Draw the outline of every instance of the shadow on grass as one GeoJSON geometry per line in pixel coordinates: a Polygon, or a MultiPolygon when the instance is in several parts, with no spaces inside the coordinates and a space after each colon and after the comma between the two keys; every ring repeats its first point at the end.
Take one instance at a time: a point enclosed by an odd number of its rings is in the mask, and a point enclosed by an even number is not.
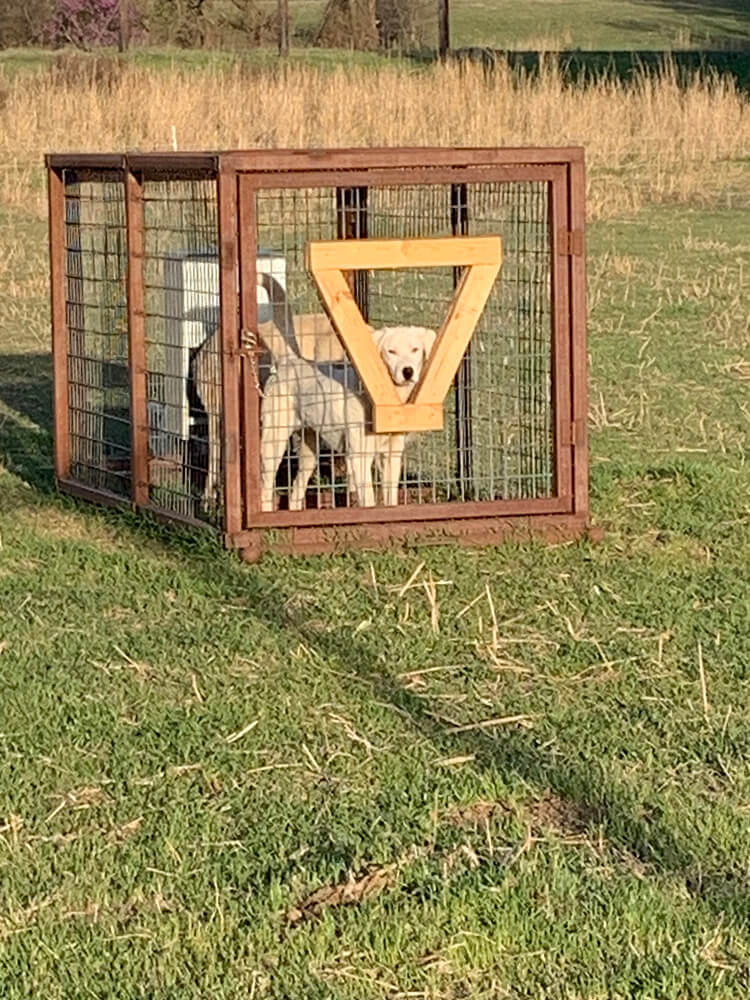
{"type": "MultiPolygon", "coordinates": [[[[686,86],[697,76],[725,76],[733,80],[736,86],[744,92],[750,91],[750,26],[747,35],[740,40],[742,48],[737,50],[722,49],[714,51],[689,50],[667,51],[654,50],[622,51],[575,50],[559,52],[541,53],[536,51],[500,50],[472,47],[454,50],[451,55],[455,61],[481,63],[489,74],[497,64],[507,64],[514,70],[535,77],[545,67],[556,66],[566,84],[573,86],[593,84],[602,79],[613,79],[622,84],[630,84],[645,77],[657,77],[663,73],[666,64],[671,67],[678,82],[686,86]]],[[[434,57],[430,55],[425,57],[415,56],[414,60],[432,62],[434,57]]]]}
{"type": "Polygon", "coordinates": [[[701,16],[707,18],[732,18],[744,23],[745,34],[750,35],[750,7],[747,0],[638,0],[641,4],[646,4],[650,7],[656,5],[668,8],[679,14],[689,17],[701,16]]]}
{"type": "MultiPolygon", "coordinates": [[[[436,756],[475,755],[475,768],[516,776],[542,791],[547,789],[568,802],[594,826],[601,826],[608,841],[661,873],[679,877],[693,896],[717,912],[734,914],[741,920],[750,919],[750,898],[743,874],[712,865],[696,854],[685,837],[676,835],[653,802],[646,810],[631,788],[613,779],[594,748],[564,743],[564,733],[557,744],[562,753],[553,758],[543,749],[544,738],[530,731],[509,729],[453,733],[432,716],[424,700],[407,691],[388,671],[388,652],[380,641],[310,630],[293,613],[295,591],[280,573],[278,559],[249,568],[231,555],[220,551],[218,540],[180,527],[170,528],[126,512],[102,512],[96,516],[118,519],[119,528],[140,544],[158,547],[202,588],[208,578],[228,600],[244,598],[259,624],[284,637],[291,649],[301,643],[346,672],[355,673],[369,686],[374,701],[391,704],[414,731],[434,745],[436,756]]],[[[49,500],[53,492],[51,416],[52,378],[48,355],[0,357],[0,400],[19,415],[0,415],[0,456],[8,468],[49,500]]],[[[61,496],[51,501],[92,513],[92,508],[61,496]]]]}
{"type": "Polygon", "coordinates": [[[53,389],[52,362],[49,354],[0,354],[0,404],[5,404],[0,411],[0,460],[7,469],[44,493],[50,493],[54,488],[53,443],[52,431],[53,421],[53,389]]]}
{"type": "Polygon", "coordinates": [[[515,776],[543,793],[547,789],[575,807],[575,811],[594,828],[600,827],[609,844],[648,865],[655,872],[680,879],[693,898],[717,913],[731,915],[744,922],[750,919],[750,895],[745,874],[731,865],[696,852],[687,835],[675,833],[657,801],[645,802],[633,789],[610,775],[596,745],[590,748],[558,739],[559,754],[553,757],[545,747],[548,735],[521,729],[502,728],[498,730],[455,733],[431,716],[429,703],[404,688],[388,670],[389,654],[381,636],[369,644],[366,640],[309,629],[294,613],[296,589],[280,575],[278,560],[249,567],[225,552],[197,550],[194,537],[145,523],[132,528],[137,536],[157,537],[172,560],[178,558],[184,571],[202,587],[208,578],[229,601],[243,598],[258,623],[283,637],[291,650],[302,643],[325,661],[344,673],[355,674],[369,688],[371,700],[392,706],[416,735],[431,742],[437,758],[474,754],[476,770],[515,776]]]}
{"type": "MultiPolygon", "coordinates": [[[[498,730],[453,733],[431,715],[426,701],[407,690],[387,670],[389,654],[381,636],[369,644],[362,639],[310,630],[287,609],[295,607],[293,588],[286,588],[278,573],[278,562],[268,570],[263,564],[250,568],[233,562],[231,557],[218,557],[210,572],[230,599],[245,597],[259,623],[285,636],[291,649],[301,643],[344,672],[355,674],[370,687],[372,700],[393,706],[420,737],[430,740],[437,758],[474,754],[476,769],[516,776],[542,792],[547,789],[571,804],[594,828],[601,827],[608,842],[646,864],[659,873],[679,877],[693,896],[717,912],[734,914],[742,921],[750,919],[750,895],[745,874],[699,855],[685,836],[677,835],[662,815],[658,802],[645,803],[632,789],[609,775],[596,746],[565,745],[564,733],[556,743],[562,754],[552,757],[544,745],[549,735],[505,727],[498,730]]],[[[185,563],[188,573],[205,580],[206,566],[196,567],[188,553],[185,563]]],[[[172,555],[181,548],[180,543],[166,543],[172,555]]]]}
{"type": "Polygon", "coordinates": [[[52,358],[48,353],[40,354],[14,353],[0,355],[0,401],[46,430],[51,432],[53,424],[53,383],[52,358]]]}

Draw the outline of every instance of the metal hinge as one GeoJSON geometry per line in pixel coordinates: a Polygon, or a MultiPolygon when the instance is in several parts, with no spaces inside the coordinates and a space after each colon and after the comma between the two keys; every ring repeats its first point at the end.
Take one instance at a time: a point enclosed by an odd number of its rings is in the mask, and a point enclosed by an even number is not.
{"type": "Polygon", "coordinates": [[[580,228],[575,230],[561,230],[559,234],[559,242],[560,251],[561,255],[582,256],[584,252],[584,233],[580,228]]]}

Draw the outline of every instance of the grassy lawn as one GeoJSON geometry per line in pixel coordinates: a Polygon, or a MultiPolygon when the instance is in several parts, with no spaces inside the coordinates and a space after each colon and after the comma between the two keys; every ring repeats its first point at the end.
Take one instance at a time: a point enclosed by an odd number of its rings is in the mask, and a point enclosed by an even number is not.
{"type": "MultiPolygon", "coordinates": [[[[710,49],[750,49],[750,11],[745,0],[525,0],[451,0],[451,44],[457,48],[475,46],[503,49],[602,50],[606,51],[710,49]]],[[[320,67],[342,64],[377,65],[394,58],[371,53],[305,47],[319,25],[325,0],[291,0],[292,48],[290,62],[320,67]]],[[[276,48],[252,48],[244,51],[226,52],[161,48],[137,48],[126,58],[138,65],[157,68],[176,64],[197,69],[231,64],[239,58],[261,68],[275,63],[278,58],[276,48]]],[[[0,50],[0,69],[16,71],[32,70],[55,60],[57,53],[41,50],[0,50]]],[[[424,39],[431,48],[437,44],[437,31],[432,2],[424,2],[424,39]]],[[[276,0],[265,0],[266,9],[275,8],[276,0]]]]}
{"type": "MultiPolygon", "coordinates": [[[[231,67],[240,61],[254,68],[262,69],[275,66],[280,59],[276,48],[253,48],[243,52],[162,47],[136,48],[122,58],[126,61],[140,68],[158,70],[174,67],[198,71],[231,67]]],[[[407,65],[407,60],[383,56],[376,53],[318,48],[298,48],[290,50],[289,63],[323,69],[344,64],[364,67],[395,63],[407,65]]],[[[0,49],[0,68],[10,74],[29,72],[52,65],[61,57],[58,51],[40,49],[0,49]]],[[[75,59],[82,66],[96,59],[96,54],[71,51],[67,57],[75,59]]],[[[112,58],[117,55],[114,51],[106,50],[112,58]]]]}
{"type": "Polygon", "coordinates": [[[535,48],[534,41],[557,42],[568,48],[618,50],[645,49],[746,47],[750,42],[750,18],[745,0],[529,0],[525,4],[512,0],[451,0],[452,40],[455,46],[479,45],[502,48],[535,48]]]}
{"type": "MultiPolygon", "coordinates": [[[[750,469],[745,456],[750,408],[750,223],[746,153],[719,139],[744,134],[746,103],[646,89],[638,112],[616,92],[470,90],[475,84],[410,71],[397,131],[387,131],[388,72],[322,89],[314,75],[289,82],[288,99],[271,72],[227,82],[211,71],[227,54],[145,51],[131,57],[143,67],[194,66],[196,74],[153,73],[128,108],[120,90],[70,80],[56,91],[46,78],[17,89],[11,71],[37,68],[51,53],[0,53],[0,170],[0,737],[0,997],[4,1000],[207,1000],[406,1000],[540,1000],[726,1000],[750,990],[750,702],[750,469]],[[602,543],[509,545],[496,550],[420,549],[244,565],[215,541],[74,502],[53,492],[46,235],[39,165],[44,148],[163,148],[177,120],[182,147],[387,142],[586,143],[592,181],[589,244],[592,506],[602,543]],[[349,100],[361,131],[337,111],[349,100]],[[267,98],[249,113],[255,89],[267,98]]],[[[750,26],[742,1],[453,2],[455,44],[624,48],[747,43],[750,26]]],[[[335,66],[343,54],[298,52],[294,59],[335,66]]]]}
{"type": "Polygon", "coordinates": [[[750,218],[730,205],[701,209],[663,208],[590,228],[592,490],[595,519],[607,531],[604,543],[465,551],[447,548],[244,565],[213,543],[56,497],[51,487],[44,224],[16,213],[0,231],[6,297],[1,300],[0,482],[0,993],[5,1000],[76,998],[522,998],[720,998],[741,996],[750,986],[748,665],[750,661],[750,477],[744,451],[748,425],[747,295],[750,270],[750,218]]]}

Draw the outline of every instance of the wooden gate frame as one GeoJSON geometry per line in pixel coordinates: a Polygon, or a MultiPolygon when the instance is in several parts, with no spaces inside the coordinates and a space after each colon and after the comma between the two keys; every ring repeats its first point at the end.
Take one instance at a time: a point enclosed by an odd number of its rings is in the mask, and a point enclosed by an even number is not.
{"type": "Polygon", "coordinates": [[[307,246],[306,266],[317,287],[323,303],[371,401],[373,430],[377,433],[407,433],[444,429],[445,399],[496,281],[502,261],[502,240],[497,236],[457,237],[366,240],[314,241],[307,246]],[[402,403],[374,342],[371,328],[366,324],[345,276],[353,270],[393,269],[435,266],[463,266],[464,272],[440,329],[413,399],[402,403]]]}
{"type": "Polygon", "coordinates": [[[131,505],[163,518],[205,525],[190,518],[156,509],[149,503],[143,263],[144,248],[142,191],[144,179],[187,172],[216,180],[218,197],[223,413],[224,541],[251,562],[270,549],[308,554],[413,541],[489,544],[536,535],[559,541],[586,534],[589,524],[587,423],[587,386],[584,151],[581,147],[455,149],[411,148],[128,154],[53,154],[45,157],[48,172],[55,425],[55,475],[60,490],[98,502],[123,504],[122,498],[71,480],[67,355],[64,170],[111,171],[124,181],[127,223],[129,362],[131,397],[131,505]],[[553,422],[556,495],[548,498],[426,504],[411,506],[268,512],[260,511],[259,468],[259,396],[250,360],[240,353],[240,328],[257,329],[255,195],[265,189],[329,187],[347,190],[375,185],[462,184],[484,181],[548,181],[550,209],[553,422]]]}

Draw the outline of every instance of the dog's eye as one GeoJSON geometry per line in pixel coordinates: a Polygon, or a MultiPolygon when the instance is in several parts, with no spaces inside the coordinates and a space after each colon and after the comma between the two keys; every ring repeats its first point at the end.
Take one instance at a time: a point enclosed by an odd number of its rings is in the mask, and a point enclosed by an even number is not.
{"type": "Polygon", "coordinates": [[[390,355],[395,356],[397,353],[397,351],[393,349],[388,349],[387,352],[390,355]]]}
{"type": "Polygon", "coordinates": [[[411,353],[418,353],[420,350],[420,348],[418,347],[413,347],[411,353]]]}

